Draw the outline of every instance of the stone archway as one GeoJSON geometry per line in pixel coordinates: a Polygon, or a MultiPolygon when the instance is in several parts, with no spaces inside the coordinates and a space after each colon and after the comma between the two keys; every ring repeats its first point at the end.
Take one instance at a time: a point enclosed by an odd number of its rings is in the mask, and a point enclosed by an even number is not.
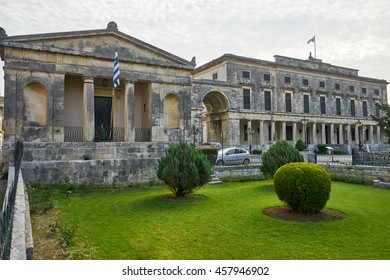
{"type": "Polygon", "coordinates": [[[228,116],[229,104],[228,100],[225,95],[220,92],[216,91],[212,91],[207,93],[203,99],[203,103],[205,108],[205,117],[203,120],[203,138],[205,142],[209,142],[213,141],[218,142],[224,142],[227,137],[228,130],[229,126],[228,121],[228,116]]]}

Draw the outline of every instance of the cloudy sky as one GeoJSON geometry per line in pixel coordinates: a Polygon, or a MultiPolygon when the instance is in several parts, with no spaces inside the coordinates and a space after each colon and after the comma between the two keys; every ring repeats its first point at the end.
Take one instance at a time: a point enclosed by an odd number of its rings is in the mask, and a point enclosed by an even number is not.
{"type": "MultiPolygon", "coordinates": [[[[123,32],[188,60],[195,56],[198,66],[227,53],[273,61],[275,54],[306,59],[313,50],[313,44],[306,44],[309,39],[316,35],[317,57],[330,64],[360,69],[359,75],[363,76],[390,80],[390,0],[264,0],[138,0],[86,0],[82,1],[66,0],[0,0],[0,27],[4,28],[9,36],[16,35],[96,29],[104,29],[109,21],[115,21],[118,25],[119,30],[123,32]]],[[[4,92],[3,79],[0,79],[0,95],[4,92]]],[[[1,68],[0,77],[4,76],[1,68]]]]}

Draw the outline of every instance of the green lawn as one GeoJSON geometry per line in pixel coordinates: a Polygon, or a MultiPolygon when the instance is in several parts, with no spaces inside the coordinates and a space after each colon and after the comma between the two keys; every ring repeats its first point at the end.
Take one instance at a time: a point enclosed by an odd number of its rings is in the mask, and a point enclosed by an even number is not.
{"type": "Polygon", "coordinates": [[[249,260],[256,259],[293,259],[298,260],[327,259],[390,259],[390,190],[379,189],[374,187],[336,182],[332,183],[331,197],[326,206],[346,213],[346,219],[327,222],[295,222],[279,220],[263,215],[262,209],[282,204],[270,186],[270,180],[238,183],[225,183],[213,186],[207,186],[198,191],[206,199],[199,201],[184,202],[162,200],[161,197],[170,193],[165,188],[127,189],[112,191],[75,191],[68,199],[64,191],[55,195],[54,200],[61,217],[61,222],[78,226],[75,235],[76,244],[81,243],[94,248],[93,258],[109,260],[132,259],[204,259],[208,260],[235,259],[249,260]]]}

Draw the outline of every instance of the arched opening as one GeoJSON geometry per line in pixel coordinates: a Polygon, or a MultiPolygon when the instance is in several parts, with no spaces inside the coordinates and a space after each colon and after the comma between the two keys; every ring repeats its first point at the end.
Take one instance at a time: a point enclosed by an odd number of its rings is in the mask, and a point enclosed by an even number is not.
{"type": "Polygon", "coordinates": [[[47,109],[47,93],[46,88],[42,85],[38,83],[31,83],[25,87],[23,94],[23,99],[25,108],[24,115],[25,125],[30,126],[39,126],[43,127],[47,126],[47,114],[48,116],[47,109]]]}
{"type": "Polygon", "coordinates": [[[167,129],[179,129],[180,127],[180,120],[179,103],[179,99],[176,95],[172,94],[169,94],[165,97],[164,102],[164,117],[165,123],[164,127],[167,129]]]}
{"type": "Polygon", "coordinates": [[[206,115],[205,119],[203,121],[203,136],[204,142],[219,142],[223,143],[227,137],[229,125],[228,120],[228,112],[229,104],[227,98],[221,93],[217,91],[213,91],[206,94],[203,100],[203,103],[205,107],[206,115]]]}

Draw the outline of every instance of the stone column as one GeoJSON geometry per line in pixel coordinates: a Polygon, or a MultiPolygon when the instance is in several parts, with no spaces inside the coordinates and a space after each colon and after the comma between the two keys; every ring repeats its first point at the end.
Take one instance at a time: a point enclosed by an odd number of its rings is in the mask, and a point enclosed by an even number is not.
{"type": "Polygon", "coordinates": [[[360,137],[359,139],[360,136],[359,133],[359,126],[357,125],[355,125],[355,141],[357,144],[361,144],[359,142],[360,137]]]}
{"type": "Polygon", "coordinates": [[[343,126],[341,123],[339,126],[339,142],[340,144],[344,144],[344,140],[343,137],[344,139],[343,134],[344,136],[343,126]]]}
{"type": "Polygon", "coordinates": [[[325,130],[326,132],[326,127],[325,123],[322,123],[321,133],[322,135],[321,134],[322,138],[322,143],[320,144],[326,144],[326,135],[325,130]]]}
{"type": "Polygon", "coordinates": [[[295,122],[293,122],[293,143],[295,144],[297,141],[297,136],[296,138],[297,134],[297,123],[295,122]]]}
{"type": "Polygon", "coordinates": [[[224,138],[227,140],[225,144],[224,142],[224,146],[235,146],[240,145],[240,136],[241,138],[240,131],[240,120],[238,119],[229,119],[229,133],[228,135],[224,135],[224,138]]]}
{"type": "Polygon", "coordinates": [[[260,139],[259,144],[262,145],[264,144],[264,121],[262,120],[260,120],[259,131],[259,137],[260,139]]]}
{"type": "Polygon", "coordinates": [[[333,144],[331,145],[335,144],[334,141],[334,124],[332,123],[330,127],[330,131],[331,129],[330,133],[330,137],[331,139],[330,144],[333,144]]]}
{"type": "Polygon", "coordinates": [[[286,122],[283,121],[282,124],[282,140],[286,140],[286,122]]]}
{"type": "Polygon", "coordinates": [[[315,144],[316,146],[317,142],[317,129],[316,124],[314,121],[312,127],[312,132],[313,144],[315,144]]]}
{"type": "Polygon", "coordinates": [[[275,121],[271,121],[271,144],[274,144],[275,140],[275,121]]]}
{"type": "Polygon", "coordinates": [[[370,136],[369,142],[372,144],[374,144],[374,129],[373,125],[370,125],[369,128],[369,138],[370,136]]]}
{"type": "Polygon", "coordinates": [[[381,132],[379,124],[377,127],[377,144],[382,144],[381,141],[381,132]]]}
{"type": "Polygon", "coordinates": [[[127,142],[135,142],[135,137],[134,116],[134,85],[135,84],[130,81],[126,81],[125,84],[125,88],[124,97],[125,101],[124,112],[124,141],[127,142]]]}
{"type": "Polygon", "coordinates": [[[347,136],[348,147],[347,145],[348,150],[348,154],[351,154],[351,126],[348,124],[346,128],[347,134],[346,138],[347,136]]]}
{"type": "Polygon", "coordinates": [[[83,141],[93,141],[95,135],[94,126],[94,81],[93,77],[85,77],[84,79],[83,90],[83,141]]]}

